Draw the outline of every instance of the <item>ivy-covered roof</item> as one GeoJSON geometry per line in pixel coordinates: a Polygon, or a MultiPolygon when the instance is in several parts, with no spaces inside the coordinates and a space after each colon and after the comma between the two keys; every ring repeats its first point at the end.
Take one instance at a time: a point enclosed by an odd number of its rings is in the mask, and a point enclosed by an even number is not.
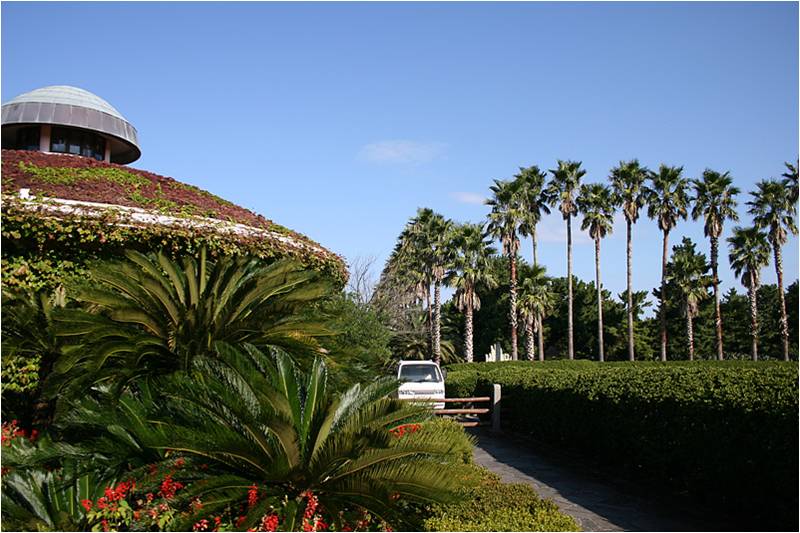
{"type": "Polygon", "coordinates": [[[107,224],[113,217],[130,231],[135,226],[150,232],[157,226],[173,228],[183,234],[190,232],[210,233],[237,243],[237,248],[251,250],[259,256],[289,255],[322,267],[326,271],[337,272],[340,279],[346,279],[346,269],[343,259],[307,237],[277,224],[259,215],[198,188],[164,176],[116,164],[101,162],[88,158],[31,151],[2,150],[2,191],[4,224],[25,211],[38,218],[81,220],[96,226],[101,219],[107,224]]]}

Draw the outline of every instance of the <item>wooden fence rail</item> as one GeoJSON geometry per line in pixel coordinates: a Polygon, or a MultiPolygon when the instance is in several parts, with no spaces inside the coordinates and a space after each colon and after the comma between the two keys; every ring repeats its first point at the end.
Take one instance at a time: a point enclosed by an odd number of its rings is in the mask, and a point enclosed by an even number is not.
{"type": "MultiPolygon", "coordinates": [[[[489,407],[440,408],[433,410],[436,415],[478,415],[491,413],[491,426],[493,431],[500,431],[500,409],[501,387],[499,384],[493,384],[492,396],[471,397],[463,398],[446,398],[442,399],[426,398],[402,398],[403,401],[411,401],[419,403],[489,403],[489,407]]],[[[463,427],[474,427],[484,425],[489,425],[489,421],[461,420],[457,420],[463,427]]]]}

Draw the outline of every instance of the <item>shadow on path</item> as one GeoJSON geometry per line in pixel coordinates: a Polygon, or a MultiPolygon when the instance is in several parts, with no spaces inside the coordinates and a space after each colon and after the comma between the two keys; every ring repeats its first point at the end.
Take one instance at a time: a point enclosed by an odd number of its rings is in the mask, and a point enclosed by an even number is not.
{"type": "Polygon", "coordinates": [[[545,454],[539,452],[535,444],[500,435],[493,434],[487,430],[475,429],[469,431],[479,439],[473,454],[475,462],[498,474],[504,482],[531,484],[541,497],[553,500],[563,512],[575,518],[584,531],[736,531],[737,526],[723,523],[715,517],[701,515],[699,511],[656,495],[648,496],[642,489],[618,480],[613,480],[570,458],[554,456],[552,452],[545,454]]]}

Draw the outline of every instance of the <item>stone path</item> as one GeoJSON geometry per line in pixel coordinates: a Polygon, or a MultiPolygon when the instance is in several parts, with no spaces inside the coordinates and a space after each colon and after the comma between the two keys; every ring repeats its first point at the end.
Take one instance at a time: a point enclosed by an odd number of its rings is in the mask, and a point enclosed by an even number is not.
{"type": "Polygon", "coordinates": [[[663,498],[648,497],[640,488],[628,485],[618,480],[611,480],[587,466],[579,464],[572,458],[555,456],[552,450],[542,453],[536,449],[536,445],[493,434],[487,430],[470,430],[479,440],[474,452],[474,458],[477,463],[500,475],[504,482],[530,484],[541,497],[553,500],[561,510],[575,519],[584,531],[734,531],[738,529],[735,525],[725,524],[713,517],[700,515],[698,511],[674,502],[663,503],[663,498]]]}

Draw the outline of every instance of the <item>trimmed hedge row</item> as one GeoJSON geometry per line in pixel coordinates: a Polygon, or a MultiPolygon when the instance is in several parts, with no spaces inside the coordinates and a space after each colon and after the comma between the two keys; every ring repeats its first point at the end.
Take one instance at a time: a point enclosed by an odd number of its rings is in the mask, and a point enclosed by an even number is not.
{"type": "Polygon", "coordinates": [[[528,484],[503,484],[498,476],[480,467],[472,466],[480,480],[479,485],[464,490],[464,500],[456,504],[431,506],[430,515],[424,523],[425,531],[580,531],[579,525],[573,519],[559,510],[556,504],[549,500],[542,500],[528,484]]]}
{"type": "Polygon", "coordinates": [[[581,361],[573,362],[533,363],[525,362],[461,365],[452,366],[447,378],[448,396],[486,394],[491,383],[503,385],[503,426],[564,448],[575,450],[649,480],[670,490],[687,493],[700,503],[714,505],[761,528],[797,529],[798,521],[798,363],[766,362],[595,363],[581,361]]]}

